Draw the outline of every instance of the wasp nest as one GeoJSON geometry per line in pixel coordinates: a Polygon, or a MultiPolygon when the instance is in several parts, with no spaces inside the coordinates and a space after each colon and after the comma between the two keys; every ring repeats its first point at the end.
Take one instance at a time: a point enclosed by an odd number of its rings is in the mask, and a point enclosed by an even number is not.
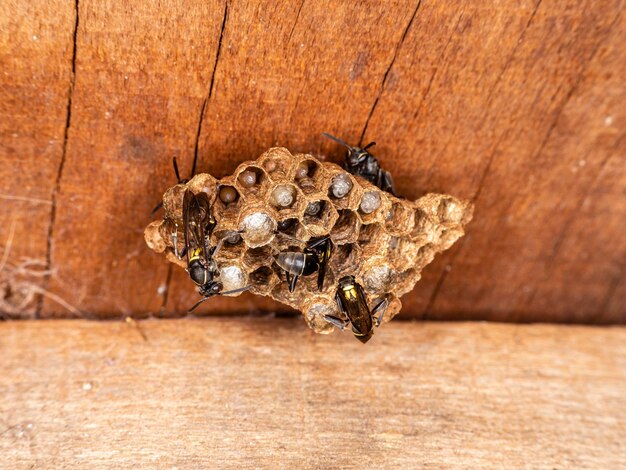
{"type": "Polygon", "coordinates": [[[178,231],[178,253],[183,249],[182,216],[182,200],[185,189],[208,194],[217,224],[211,235],[211,247],[224,238],[224,243],[214,258],[219,266],[219,279],[225,292],[250,285],[252,293],[268,296],[301,311],[308,325],[317,332],[330,332],[334,327],[324,319],[325,314],[341,318],[335,300],[338,280],[351,274],[363,288],[371,308],[384,298],[390,302],[383,319],[388,322],[401,308],[400,297],[411,290],[420,278],[421,270],[432,261],[435,254],[449,248],[464,232],[463,227],[472,217],[472,204],[447,195],[429,194],[413,201],[397,198],[332,163],[322,162],[309,155],[293,155],[285,148],[271,148],[257,160],[242,163],[232,175],[218,180],[207,174],[198,174],[185,184],[179,184],[166,191],[163,198],[165,217],[148,225],[145,232],[146,243],[156,252],[166,253],[167,259],[185,268],[187,260],[176,258],[171,235],[172,231],[178,231]],[[290,293],[284,274],[274,260],[281,251],[301,251],[308,239],[329,235],[334,247],[327,269],[323,290],[318,292],[316,275],[301,277],[294,292],[290,293]]]}

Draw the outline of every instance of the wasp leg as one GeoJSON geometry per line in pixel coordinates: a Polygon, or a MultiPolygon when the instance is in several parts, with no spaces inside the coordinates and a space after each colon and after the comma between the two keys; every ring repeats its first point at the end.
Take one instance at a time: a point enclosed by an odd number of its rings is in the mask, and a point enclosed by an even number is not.
{"type": "Polygon", "coordinates": [[[330,237],[328,236],[324,236],[326,237],[323,237],[313,243],[307,245],[307,248],[313,249],[323,244],[327,243],[330,237]]]}
{"type": "Polygon", "coordinates": [[[385,298],[378,303],[371,312],[372,316],[375,320],[376,327],[379,327],[381,324],[385,313],[388,307],[389,303],[388,299],[385,298]],[[380,311],[381,311],[380,315],[376,316],[376,314],[380,311]]]}
{"type": "Polygon", "coordinates": [[[289,289],[290,292],[294,292],[299,276],[295,275],[294,275],[292,279],[290,284],[289,289]]]}
{"type": "Polygon", "coordinates": [[[292,278],[289,272],[285,271],[286,276],[288,284],[289,284],[289,291],[290,293],[294,292],[299,276],[295,275],[294,274],[292,278]]]}
{"type": "Polygon", "coordinates": [[[393,179],[390,173],[384,170],[380,170],[379,177],[381,180],[381,189],[390,193],[395,196],[397,195],[393,179]]]}
{"type": "Polygon", "coordinates": [[[350,323],[350,321],[349,320],[345,320],[329,315],[324,315],[323,317],[325,321],[329,322],[343,331],[350,323]]]}
{"type": "Polygon", "coordinates": [[[183,255],[178,251],[178,238],[177,231],[171,233],[171,237],[172,243],[174,250],[175,256],[179,259],[181,259],[183,255]]]}

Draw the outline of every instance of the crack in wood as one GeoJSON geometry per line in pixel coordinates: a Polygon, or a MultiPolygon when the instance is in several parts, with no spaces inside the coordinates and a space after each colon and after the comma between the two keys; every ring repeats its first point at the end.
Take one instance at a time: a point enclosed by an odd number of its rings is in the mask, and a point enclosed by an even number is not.
{"type": "Polygon", "coordinates": [[[299,7],[296,17],[289,34],[288,37],[287,44],[289,44],[291,40],[294,31],[300,17],[301,12],[304,4],[306,0],[302,0],[302,1],[299,7]]]}
{"type": "MultiPolygon", "coordinates": [[[[66,119],[64,131],[61,158],[57,171],[54,185],[51,196],[51,202],[50,221],[48,227],[46,243],[45,271],[50,273],[52,264],[52,248],[56,218],[56,214],[58,194],[60,190],[60,185],[66,160],[69,136],[69,131],[71,123],[72,102],[76,76],[77,38],[79,23],[79,0],[75,0],[74,6],[75,10],[75,19],[73,31],[73,47],[72,52],[70,81],[67,94],[68,95],[66,111],[66,119]]],[[[39,294],[35,314],[35,318],[40,318],[43,305],[44,295],[39,294]]],[[[52,275],[47,274],[44,279],[43,283],[44,285],[43,290],[46,292],[52,275]]]]}
{"type": "MultiPolygon", "coordinates": [[[[209,102],[213,94],[216,72],[220,56],[223,41],[224,33],[228,15],[228,2],[226,1],[224,6],[224,10],[214,65],[212,70],[208,93],[203,101],[200,112],[195,139],[191,175],[195,175],[197,164],[199,148],[199,142],[202,131],[205,113],[209,102]]],[[[165,289],[160,310],[161,314],[165,314],[169,294],[172,275],[172,264],[170,263],[166,276],[165,285],[165,289]]]]}
{"type": "Polygon", "coordinates": [[[413,13],[398,43],[395,48],[392,58],[386,70],[377,95],[368,115],[362,132],[359,141],[358,145],[362,146],[364,137],[366,133],[370,120],[384,91],[388,77],[397,57],[399,50],[402,46],[405,40],[409,30],[420,8],[422,2],[419,0],[413,13]]]}

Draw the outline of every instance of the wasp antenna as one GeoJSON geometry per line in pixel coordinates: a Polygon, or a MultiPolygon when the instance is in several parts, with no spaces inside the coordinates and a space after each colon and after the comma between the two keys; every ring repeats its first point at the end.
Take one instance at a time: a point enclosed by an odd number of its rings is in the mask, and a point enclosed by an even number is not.
{"type": "Polygon", "coordinates": [[[208,300],[211,297],[203,297],[203,298],[191,307],[187,312],[190,313],[192,312],[204,302],[208,300]]]}
{"type": "Polygon", "coordinates": [[[339,144],[344,146],[350,150],[353,151],[353,147],[348,144],[344,141],[327,133],[322,133],[322,135],[334,141],[339,144]]]}
{"type": "Polygon", "coordinates": [[[178,166],[177,163],[176,157],[173,157],[173,165],[175,173],[178,183],[182,182],[181,181],[181,179],[178,166]]]}
{"type": "Polygon", "coordinates": [[[154,207],[150,213],[150,217],[153,218],[157,211],[163,207],[163,202],[161,201],[154,207]]]}
{"type": "Polygon", "coordinates": [[[363,150],[367,150],[367,149],[376,145],[376,143],[377,142],[373,141],[371,142],[364,147],[363,150]]]}

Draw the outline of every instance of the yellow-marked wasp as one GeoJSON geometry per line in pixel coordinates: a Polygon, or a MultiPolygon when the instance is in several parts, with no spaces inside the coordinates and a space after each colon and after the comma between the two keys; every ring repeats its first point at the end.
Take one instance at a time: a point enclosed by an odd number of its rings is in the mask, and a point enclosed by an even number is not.
{"type": "Polygon", "coordinates": [[[248,290],[251,286],[246,286],[238,289],[222,292],[223,286],[221,282],[214,279],[219,276],[219,269],[214,258],[224,242],[223,237],[214,248],[210,246],[210,237],[216,225],[216,221],[212,213],[209,199],[206,193],[202,192],[195,194],[187,188],[183,197],[183,209],[184,249],[187,259],[187,270],[191,279],[198,287],[198,292],[203,298],[191,307],[188,311],[192,311],[209,298],[215,295],[221,295],[232,294],[248,290]]]}
{"type": "Polygon", "coordinates": [[[351,146],[342,140],[327,133],[321,134],[347,148],[348,152],[343,167],[352,174],[360,176],[372,183],[382,190],[388,192],[393,195],[397,196],[393,180],[391,174],[387,171],[382,169],[378,161],[368,150],[377,143],[371,142],[363,148],[351,146]]]}
{"type": "Polygon", "coordinates": [[[335,298],[340,312],[347,317],[347,320],[329,315],[324,316],[325,320],[343,330],[349,325],[351,325],[354,336],[364,344],[372,337],[374,326],[378,327],[381,323],[385,312],[388,306],[388,300],[384,299],[377,303],[377,304],[371,312],[368,306],[366,297],[362,287],[356,282],[353,276],[346,276],[340,279],[335,298]]]}

